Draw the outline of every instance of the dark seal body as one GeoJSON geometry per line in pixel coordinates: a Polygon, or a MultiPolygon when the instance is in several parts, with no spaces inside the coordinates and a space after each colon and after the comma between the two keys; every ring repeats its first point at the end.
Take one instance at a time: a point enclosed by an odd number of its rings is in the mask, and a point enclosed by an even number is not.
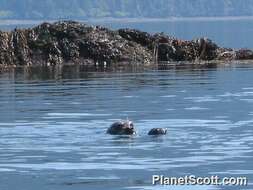
{"type": "Polygon", "coordinates": [[[167,131],[167,129],[165,128],[155,128],[151,129],[148,133],[148,135],[166,135],[167,131]]]}
{"type": "Polygon", "coordinates": [[[134,126],[132,122],[133,121],[121,121],[113,123],[109,128],[108,127],[107,133],[113,135],[131,135],[136,134],[136,132],[134,128],[134,126]]]}

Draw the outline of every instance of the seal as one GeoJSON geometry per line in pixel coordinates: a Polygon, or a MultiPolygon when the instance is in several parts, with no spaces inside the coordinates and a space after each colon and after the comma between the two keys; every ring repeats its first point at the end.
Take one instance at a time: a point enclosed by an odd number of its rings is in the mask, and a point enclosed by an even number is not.
{"type": "Polygon", "coordinates": [[[114,123],[107,129],[107,133],[113,135],[132,135],[136,134],[136,132],[132,121],[127,120],[125,121],[119,121],[114,123]]]}
{"type": "Polygon", "coordinates": [[[148,135],[166,135],[167,131],[167,129],[165,128],[155,128],[151,129],[148,133],[148,135]]]}

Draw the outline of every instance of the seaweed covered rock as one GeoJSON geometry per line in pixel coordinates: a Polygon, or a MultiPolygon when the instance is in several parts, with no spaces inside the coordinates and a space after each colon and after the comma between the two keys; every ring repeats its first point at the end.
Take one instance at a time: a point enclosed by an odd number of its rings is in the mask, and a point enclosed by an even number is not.
{"type": "Polygon", "coordinates": [[[235,52],[236,59],[241,60],[248,60],[253,59],[253,51],[248,49],[241,49],[235,52]]]}
{"type": "Polygon", "coordinates": [[[149,63],[152,59],[152,53],[145,47],[133,41],[130,41],[120,36],[118,32],[107,29],[103,27],[95,26],[89,26],[78,22],[66,21],[67,22],[44,23],[32,29],[16,30],[9,32],[0,32],[0,64],[4,64],[8,65],[13,64],[19,65],[42,64],[61,64],[65,62],[70,62],[80,64],[103,62],[114,62],[127,61],[144,62],[149,63]]]}
{"type": "Polygon", "coordinates": [[[131,63],[150,64],[158,61],[193,61],[210,60],[253,59],[253,51],[246,49],[236,50],[218,47],[217,45],[207,38],[202,38],[190,41],[180,40],[164,34],[163,33],[151,34],[137,30],[131,29],[127,29],[111,30],[104,27],[96,26],[90,26],[82,23],[70,21],[64,21],[53,23],[44,23],[33,28],[27,29],[18,29],[8,32],[4,32],[0,31],[0,65],[35,65],[39,64],[54,65],[67,63],[84,64],[97,64],[106,62],[111,64],[124,63],[133,64],[131,63]]]}
{"type": "Polygon", "coordinates": [[[159,61],[192,61],[196,59],[198,57],[197,52],[197,47],[194,47],[194,43],[192,43],[189,41],[185,41],[174,39],[172,40],[171,40],[167,43],[158,43],[157,48],[158,46],[157,50],[158,56],[157,54],[158,60],[159,61]]]}
{"type": "Polygon", "coordinates": [[[205,38],[201,38],[191,41],[186,41],[177,39],[164,35],[156,36],[156,40],[157,52],[158,61],[185,61],[206,60],[212,60],[217,58],[217,50],[219,47],[214,43],[210,40],[205,38]]]}
{"type": "Polygon", "coordinates": [[[130,29],[119,29],[118,31],[120,36],[127,40],[135,42],[141,45],[152,49],[153,47],[153,43],[155,40],[155,38],[150,34],[146,32],[138,31],[140,30],[130,29]]]}
{"type": "Polygon", "coordinates": [[[200,38],[196,40],[193,42],[197,43],[198,51],[198,59],[205,60],[212,60],[216,58],[217,56],[217,50],[219,47],[209,39],[205,38],[200,38]]]}

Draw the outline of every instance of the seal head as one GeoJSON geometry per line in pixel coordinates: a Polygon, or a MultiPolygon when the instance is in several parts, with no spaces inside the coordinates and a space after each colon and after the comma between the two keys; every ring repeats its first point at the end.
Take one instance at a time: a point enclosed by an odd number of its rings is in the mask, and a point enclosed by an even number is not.
{"type": "Polygon", "coordinates": [[[107,133],[113,135],[131,135],[136,134],[136,132],[134,128],[133,122],[128,120],[126,121],[121,121],[113,123],[109,128],[108,127],[107,133]]]}
{"type": "Polygon", "coordinates": [[[166,135],[167,131],[167,129],[165,128],[155,128],[151,129],[148,133],[148,135],[166,135]]]}

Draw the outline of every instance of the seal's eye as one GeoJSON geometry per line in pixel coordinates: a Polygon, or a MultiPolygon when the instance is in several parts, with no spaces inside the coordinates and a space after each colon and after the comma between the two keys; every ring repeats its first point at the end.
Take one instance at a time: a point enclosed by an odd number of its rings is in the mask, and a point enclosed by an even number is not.
{"type": "Polygon", "coordinates": [[[130,127],[133,128],[134,127],[133,123],[130,123],[130,127]]]}

